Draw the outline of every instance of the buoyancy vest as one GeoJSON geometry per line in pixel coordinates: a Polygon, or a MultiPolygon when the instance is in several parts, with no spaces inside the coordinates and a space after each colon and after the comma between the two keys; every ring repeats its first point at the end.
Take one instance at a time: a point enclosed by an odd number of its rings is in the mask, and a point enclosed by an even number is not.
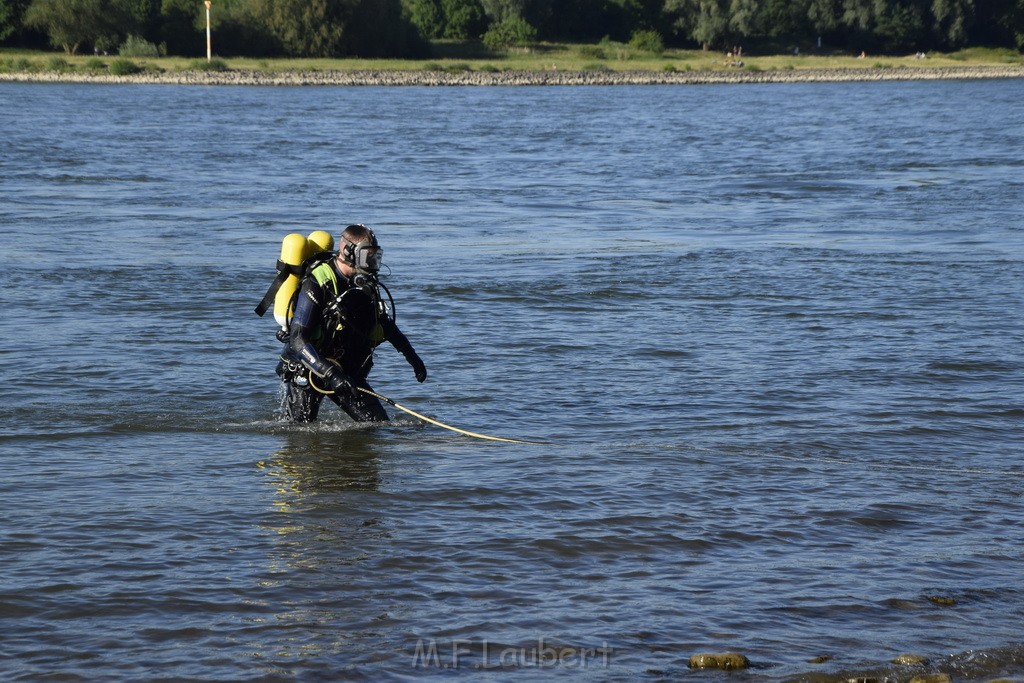
{"type": "Polygon", "coordinates": [[[337,272],[329,260],[314,267],[309,275],[314,278],[324,292],[331,295],[332,301],[323,303],[323,325],[327,327],[331,338],[348,327],[356,334],[367,339],[372,349],[382,343],[385,338],[385,332],[381,317],[387,315],[381,302],[379,295],[365,288],[347,288],[342,292],[337,272]],[[345,297],[349,292],[362,294],[369,301],[365,303],[372,307],[372,312],[364,311],[373,315],[373,321],[368,330],[360,330],[354,326],[353,321],[346,320],[345,297]]]}

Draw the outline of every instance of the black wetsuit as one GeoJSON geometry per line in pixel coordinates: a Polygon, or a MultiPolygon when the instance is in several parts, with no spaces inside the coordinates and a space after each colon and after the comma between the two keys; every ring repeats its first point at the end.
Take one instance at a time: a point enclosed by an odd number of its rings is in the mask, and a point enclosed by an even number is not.
{"type": "MultiPolygon", "coordinates": [[[[359,287],[343,275],[333,260],[318,267],[302,281],[289,327],[289,338],[277,370],[286,388],[286,413],[293,422],[309,422],[315,420],[324,394],[309,386],[310,371],[314,374],[313,381],[322,388],[324,383],[318,381],[335,361],[355,386],[371,389],[366,380],[372,366],[373,349],[382,341],[389,341],[414,367],[422,365],[409,342],[382,306],[377,288],[371,284],[359,287]],[[329,268],[335,278],[330,278],[325,268],[329,268]],[[332,285],[337,282],[337,294],[332,285]]],[[[389,418],[379,400],[370,395],[357,391],[350,395],[329,395],[355,421],[384,421],[389,418]]]]}

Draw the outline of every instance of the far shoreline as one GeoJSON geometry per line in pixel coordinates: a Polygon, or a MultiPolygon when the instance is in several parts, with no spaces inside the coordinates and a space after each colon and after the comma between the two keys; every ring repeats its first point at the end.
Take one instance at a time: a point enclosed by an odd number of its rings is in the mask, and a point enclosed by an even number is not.
{"type": "Polygon", "coordinates": [[[1004,79],[1024,77],[1024,65],[987,66],[975,66],[824,68],[751,70],[722,70],[718,69],[665,71],[580,71],[562,70],[540,71],[465,71],[391,70],[317,70],[275,71],[240,69],[220,71],[188,70],[158,73],[148,72],[121,76],[75,72],[48,71],[32,72],[0,72],[0,82],[43,83],[150,84],[217,86],[222,85],[265,86],[414,86],[441,87],[470,86],[561,86],[670,85],[856,82],[883,81],[1004,79]]]}

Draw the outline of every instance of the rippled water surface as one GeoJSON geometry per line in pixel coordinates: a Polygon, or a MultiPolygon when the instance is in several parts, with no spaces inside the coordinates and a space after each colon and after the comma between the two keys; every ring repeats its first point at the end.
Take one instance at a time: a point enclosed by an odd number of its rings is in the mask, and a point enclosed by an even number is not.
{"type": "Polygon", "coordinates": [[[589,679],[606,681],[903,678],[928,670],[971,681],[1024,674],[1024,463],[1024,107],[1024,80],[1009,81],[597,88],[429,89],[0,85],[0,278],[7,342],[0,347],[0,570],[0,672],[5,680],[202,679],[206,680],[589,679]],[[272,279],[282,236],[352,222],[374,226],[384,244],[399,321],[431,371],[423,386],[392,348],[378,351],[373,387],[401,404],[461,429],[551,443],[541,446],[487,442],[428,425],[398,410],[386,426],[355,426],[329,404],[314,427],[279,422],[274,323],[251,312],[272,279]],[[742,652],[752,667],[743,674],[693,672],[691,654],[742,652]],[[929,664],[903,668],[889,662],[905,653],[927,656],[929,664]]]}

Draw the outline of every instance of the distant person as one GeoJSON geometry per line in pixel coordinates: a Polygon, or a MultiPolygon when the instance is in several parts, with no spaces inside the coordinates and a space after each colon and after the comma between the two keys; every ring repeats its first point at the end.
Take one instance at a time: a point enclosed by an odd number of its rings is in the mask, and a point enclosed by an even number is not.
{"type": "Polygon", "coordinates": [[[426,367],[395,322],[381,294],[381,289],[390,294],[377,278],[382,262],[382,250],[373,231],[362,225],[350,225],[341,233],[338,253],[313,268],[301,282],[288,328],[288,334],[277,372],[285,388],[287,417],[294,422],[310,422],[316,420],[322,398],[327,395],[354,420],[376,422],[389,419],[379,399],[362,392],[358,388],[371,389],[366,379],[372,367],[375,347],[387,340],[403,355],[414,371],[417,381],[424,382],[427,376],[426,367]]]}

